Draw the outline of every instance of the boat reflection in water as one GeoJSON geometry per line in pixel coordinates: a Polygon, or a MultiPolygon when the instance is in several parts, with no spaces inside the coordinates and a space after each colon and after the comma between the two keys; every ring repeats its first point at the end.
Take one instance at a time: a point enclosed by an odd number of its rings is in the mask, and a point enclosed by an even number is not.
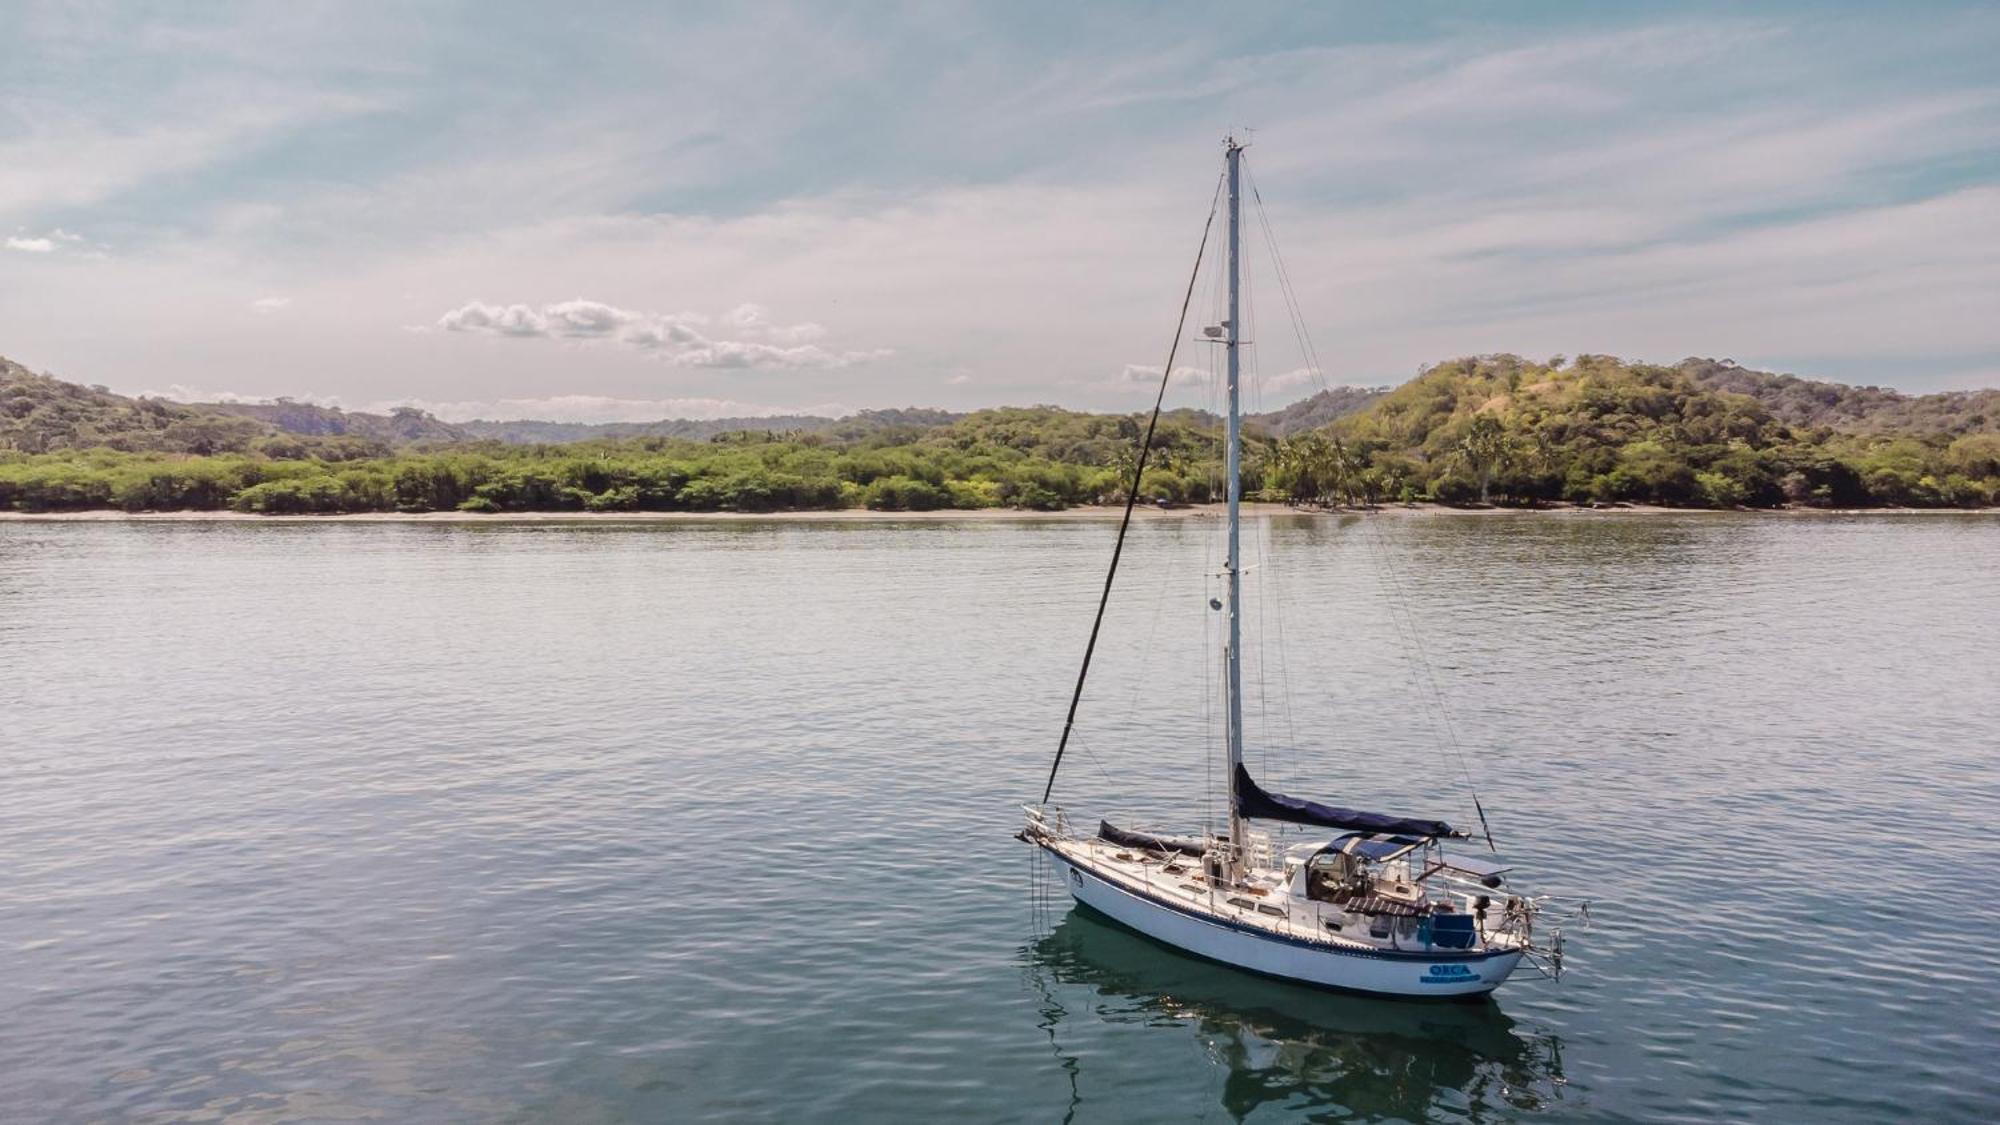
{"type": "Polygon", "coordinates": [[[1072,1082],[1072,1112],[1086,1101],[1130,1098],[1130,1070],[1106,1077],[1118,1089],[1091,1090],[1089,1059],[1098,1055],[1090,1032],[1104,1023],[1152,1027],[1180,1025],[1194,1030],[1210,1059],[1226,1068],[1219,1094],[1224,1111],[1238,1120],[1276,1103],[1311,1118],[1428,1120],[1437,1118],[1479,1120],[1550,1108],[1566,1095],[1558,1038],[1523,1027],[1491,1002],[1421,1004],[1330,992],[1262,978],[1176,952],[1087,910],[1071,910],[1025,950],[1030,974],[1042,995],[1042,1024],[1072,1082]]]}

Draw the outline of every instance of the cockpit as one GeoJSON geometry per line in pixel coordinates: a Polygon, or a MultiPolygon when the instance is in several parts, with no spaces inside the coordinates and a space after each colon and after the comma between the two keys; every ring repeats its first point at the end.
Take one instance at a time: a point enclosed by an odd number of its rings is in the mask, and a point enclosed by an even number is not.
{"type": "Polygon", "coordinates": [[[1486,925],[1485,916],[1492,899],[1483,892],[1502,887],[1506,865],[1469,857],[1446,856],[1438,840],[1404,835],[1351,833],[1321,845],[1306,845],[1292,850],[1287,863],[1292,894],[1333,909],[1321,916],[1335,932],[1362,924],[1373,937],[1415,941],[1429,948],[1460,949],[1472,947],[1486,925]]]}
{"type": "Polygon", "coordinates": [[[1347,904],[1361,898],[1379,896],[1415,903],[1423,897],[1410,876],[1407,857],[1425,847],[1426,841],[1405,836],[1350,833],[1318,848],[1306,857],[1297,877],[1304,881],[1298,888],[1309,900],[1341,904],[1347,904]]]}

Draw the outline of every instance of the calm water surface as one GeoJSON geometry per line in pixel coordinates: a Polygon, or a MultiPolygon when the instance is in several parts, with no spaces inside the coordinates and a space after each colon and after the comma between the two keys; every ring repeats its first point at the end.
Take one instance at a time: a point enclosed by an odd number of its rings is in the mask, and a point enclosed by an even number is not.
{"type": "MultiPolygon", "coordinates": [[[[1468,775],[1526,886],[1592,901],[1560,985],[1521,976],[1488,1005],[1405,1005],[1302,991],[1188,960],[1035,892],[1031,855],[1009,836],[1045,771],[1113,529],[1105,522],[589,525],[0,524],[0,1112],[7,1121],[1235,1120],[1978,1121],[2000,1116],[2000,775],[2000,518],[1623,516],[1280,518],[1258,524],[1249,609],[1252,761],[1278,787],[1365,807],[1469,819],[1468,775]]],[[[1213,520],[1143,524],[1058,796],[1076,812],[1193,828],[1214,808],[1213,520]]]]}

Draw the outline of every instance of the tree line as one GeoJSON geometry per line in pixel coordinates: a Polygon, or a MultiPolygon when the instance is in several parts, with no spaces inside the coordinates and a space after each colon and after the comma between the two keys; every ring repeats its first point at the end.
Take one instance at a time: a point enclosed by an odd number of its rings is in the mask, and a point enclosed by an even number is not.
{"type": "MultiPolygon", "coordinates": [[[[763,511],[863,508],[891,511],[1006,507],[1043,510],[1124,500],[1145,418],[1036,407],[986,410],[940,420],[915,411],[822,430],[736,430],[699,439],[653,436],[528,446],[486,441],[385,446],[348,436],[269,434],[204,453],[135,448],[0,449],[0,507],[22,510],[229,510],[269,514],[368,512],[763,511]]],[[[1247,429],[1244,484],[1249,497],[1318,506],[1430,501],[1452,504],[1643,503],[1712,508],[1817,505],[1986,506],[2000,501],[2000,426],[1966,415],[1952,432],[1866,434],[1787,424],[1752,396],[1707,388],[1685,370],[1591,356],[1535,362],[1504,355],[1453,360],[1329,423],[1281,439],[1247,429]]],[[[1163,417],[1139,492],[1145,502],[1205,504],[1222,498],[1221,428],[1209,415],[1182,410],[1163,417]]],[[[250,422],[244,418],[191,417],[162,406],[148,433],[250,422]]]]}
{"type": "Polygon", "coordinates": [[[1949,428],[1900,433],[1858,433],[1831,427],[1786,424],[1754,396],[1705,388],[1686,364],[1674,368],[1627,363],[1605,356],[1556,357],[1541,364],[1501,355],[1465,358],[1438,365],[1359,412],[1276,444],[1270,483],[1294,502],[1332,504],[1427,500],[1453,504],[1640,503],[1707,508],[1802,506],[1976,507],[2000,504],[2000,412],[1960,411],[1949,428]]]}
{"type": "MultiPolygon", "coordinates": [[[[1134,420],[1052,411],[1000,411],[964,432],[942,434],[888,433],[847,444],[815,434],[735,432],[700,442],[653,438],[523,447],[495,442],[396,452],[355,460],[249,452],[198,456],[100,449],[47,454],[0,453],[0,506],[35,512],[111,508],[133,511],[226,509],[263,514],[375,512],[764,511],[863,508],[892,511],[1005,507],[1049,510],[1122,498],[1138,433],[1134,420]]],[[[1211,496],[1205,483],[1181,476],[1202,466],[1220,466],[1211,437],[1168,427],[1144,483],[1152,499],[1202,502],[1211,496]]]]}

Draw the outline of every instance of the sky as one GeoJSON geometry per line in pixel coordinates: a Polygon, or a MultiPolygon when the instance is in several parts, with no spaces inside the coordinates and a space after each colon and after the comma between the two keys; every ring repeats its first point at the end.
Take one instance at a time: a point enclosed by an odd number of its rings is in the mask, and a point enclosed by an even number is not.
{"type": "MultiPolygon", "coordinates": [[[[1052,403],[1101,411],[1149,406],[1216,184],[1225,134],[1244,136],[1262,210],[1247,220],[1254,406],[1275,407],[1325,384],[1391,385],[1458,354],[1606,354],[1664,363],[1690,356],[1916,392],[2000,384],[2000,11],[1991,4],[801,4],[293,3],[0,3],[0,355],[74,381],[189,399],[290,397],[363,409],[414,404],[448,417],[628,420],[885,407],[1052,403]],[[1269,225],[1304,329],[1293,330],[1264,231],[1269,225]]],[[[1191,375],[1175,398],[1212,402],[1212,381],[1191,375]]],[[[1212,320],[1213,269],[1198,287],[1195,318],[1212,320]]]]}

